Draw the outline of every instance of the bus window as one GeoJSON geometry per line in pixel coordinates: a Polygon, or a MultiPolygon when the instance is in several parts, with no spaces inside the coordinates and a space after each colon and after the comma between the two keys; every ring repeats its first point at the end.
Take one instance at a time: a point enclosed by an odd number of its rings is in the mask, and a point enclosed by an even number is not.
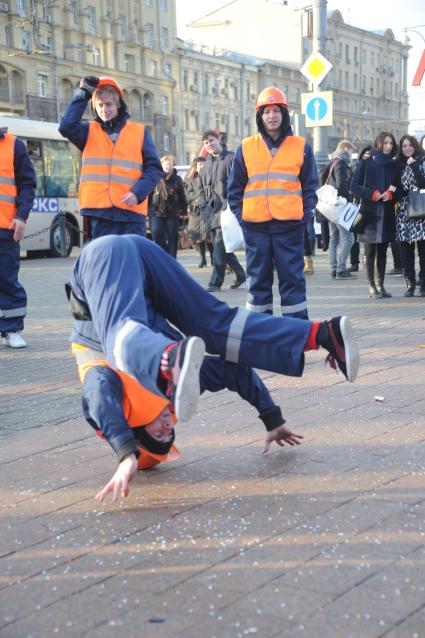
{"type": "Polygon", "coordinates": [[[45,196],[50,197],[75,197],[77,193],[80,168],[80,152],[72,147],[68,142],[53,140],[45,140],[43,143],[43,152],[45,183],[45,196]]]}
{"type": "Polygon", "coordinates": [[[35,140],[27,140],[26,143],[28,153],[32,162],[33,163],[37,178],[36,196],[44,196],[44,177],[43,168],[42,149],[42,145],[41,141],[35,140]]]}

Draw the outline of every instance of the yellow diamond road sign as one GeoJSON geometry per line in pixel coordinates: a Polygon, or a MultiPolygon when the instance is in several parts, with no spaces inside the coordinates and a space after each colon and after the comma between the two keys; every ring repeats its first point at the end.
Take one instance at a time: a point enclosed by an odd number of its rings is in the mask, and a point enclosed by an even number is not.
{"type": "Polygon", "coordinates": [[[320,53],[316,51],[312,53],[301,68],[300,71],[314,86],[319,86],[322,81],[332,67],[332,64],[320,53]]]}

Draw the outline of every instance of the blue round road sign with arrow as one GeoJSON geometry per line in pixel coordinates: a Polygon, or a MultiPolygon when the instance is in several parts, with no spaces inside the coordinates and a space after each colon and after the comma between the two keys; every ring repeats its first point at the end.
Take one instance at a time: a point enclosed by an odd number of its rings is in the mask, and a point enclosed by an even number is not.
{"type": "Polygon", "coordinates": [[[319,97],[314,97],[306,104],[306,113],[309,119],[315,122],[319,122],[325,118],[328,112],[328,104],[323,98],[319,97]]]}

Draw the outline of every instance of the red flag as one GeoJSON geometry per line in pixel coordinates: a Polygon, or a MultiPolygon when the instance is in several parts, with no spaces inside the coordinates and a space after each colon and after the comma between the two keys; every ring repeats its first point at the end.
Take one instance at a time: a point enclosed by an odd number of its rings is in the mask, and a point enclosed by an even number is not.
{"type": "Polygon", "coordinates": [[[414,77],[412,82],[412,86],[420,86],[423,76],[425,72],[425,49],[422,54],[422,56],[418,66],[414,77]]]}

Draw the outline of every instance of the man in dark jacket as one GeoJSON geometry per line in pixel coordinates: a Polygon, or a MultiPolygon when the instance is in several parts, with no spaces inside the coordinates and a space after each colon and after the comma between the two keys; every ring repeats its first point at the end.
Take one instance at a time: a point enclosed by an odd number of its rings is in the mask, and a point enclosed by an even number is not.
{"type": "Polygon", "coordinates": [[[25,290],[18,280],[20,261],[20,248],[19,241],[24,237],[26,220],[33,206],[36,186],[36,176],[33,166],[23,142],[14,136],[7,133],[7,129],[0,129],[0,330],[1,340],[3,344],[13,348],[24,348],[27,344],[19,332],[23,331],[27,299],[25,290]]]}
{"type": "Polygon", "coordinates": [[[100,78],[89,76],[81,80],[79,89],[67,108],[59,126],[59,132],[83,152],[83,162],[79,193],[81,214],[90,220],[90,235],[92,239],[109,234],[133,234],[146,235],[147,198],[163,175],[161,164],[152,139],[148,131],[143,125],[130,122],[122,89],[114,79],[106,77],[100,78]],[[90,100],[95,117],[93,122],[82,121],[83,115],[90,100]]]}
{"type": "Polygon", "coordinates": [[[226,253],[220,222],[221,211],[227,207],[227,182],[230,174],[234,153],[222,146],[218,135],[213,129],[204,133],[202,139],[205,149],[209,154],[202,170],[198,195],[198,204],[201,210],[201,216],[209,222],[214,239],[213,270],[207,290],[211,292],[219,291],[224,281],[226,264],[235,273],[235,279],[230,288],[239,288],[247,279],[243,268],[234,253],[226,253]]]}
{"type": "MultiPolygon", "coordinates": [[[[331,270],[331,277],[340,280],[352,279],[356,277],[348,270],[346,265],[349,254],[354,241],[354,236],[352,232],[339,225],[329,221],[329,255],[331,270]],[[337,254],[339,248],[339,254],[337,254]]],[[[350,164],[351,155],[356,149],[349,140],[341,140],[338,144],[335,151],[331,157],[331,161],[324,176],[326,182],[335,187],[338,192],[338,196],[344,197],[348,202],[351,201],[350,186],[352,175],[350,164]]]]}

